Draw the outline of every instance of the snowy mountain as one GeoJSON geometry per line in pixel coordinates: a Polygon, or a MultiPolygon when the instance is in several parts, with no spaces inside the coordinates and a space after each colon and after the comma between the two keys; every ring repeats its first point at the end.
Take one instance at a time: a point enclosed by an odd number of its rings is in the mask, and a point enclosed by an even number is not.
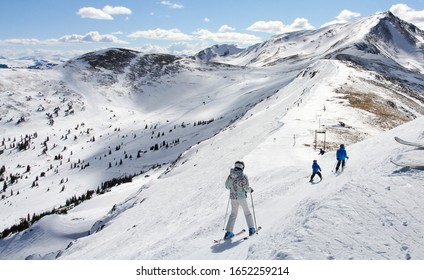
{"type": "Polygon", "coordinates": [[[58,57],[43,58],[34,56],[30,57],[22,57],[18,59],[12,59],[0,56],[0,68],[8,68],[19,69],[23,68],[30,69],[37,69],[41,70],[50,69],[66,61],[64,58],[58,57]]]}
{"type": "Polygon", "coordinates": [[[236,63],[240,65],[252,65],[259,66],[274,65],[280,63],[303,66],[317,60],[326,59],[335,59],[355,62],[367,68],[385,58],[384,64],[399,64],[404,68],[419,72],[423,70],[424,32],[413,25],[401,20],[389,12],[361,19],[353,23],[333,25],[317,30],[299,31],[275,36],[270,40],[246,49],[237,55],[236,63]]]}
{"type": "MultiPolygon", "coordinates": [[[[283,34],[237,53],[225,55],[214,46],[197,59],[161,54],[146,55],[127,49],[109,49],[85,54],[54,68],[43,71],[28,69],[1,69],[0,74],[0,174],[2,190],[0,204],[0,259],[400,259],[423,259],[423,213],[420,204],[424,196],[422,185],[424,173],[420,170],[397,166],[391,162],[422,164],[422,149],[402,145],[392,139],[396,136],[423,144],[424,96],[423,32],[389,13],[383,13],[348,24],[332,26],[317,30],[283,34]],[[236,240],[222,244],[213,244],[213,240],[221,237],[229,191],[222,186],[235,160],[244,160],[252,188],[257,221],[263,228],[258,236],[245,241],[236,240]],[[345,144],[350,158],[343,173],[334,175],[335,151],[341,142],[345,144]],[[324,180],[318,184],[308,183],[313,159],[317,159],[323,170],[324,180]],[[319,157],[317,148],[325,148],[328,152],[319,157]]],[[[245,228],[244,217],[240,213],[235,228],[245,228]]]]}
{"type": "Polygon", "coordinates": [[[211,47],[201,51],[192,57],[195,59],[200,60],[205,62],[212,61],[217,59],[219,60],[226,57],[234,55],[239,53],[244,50],[234,45],[230,45],[224,44],[222,45],[215,45],[211,47]]]}

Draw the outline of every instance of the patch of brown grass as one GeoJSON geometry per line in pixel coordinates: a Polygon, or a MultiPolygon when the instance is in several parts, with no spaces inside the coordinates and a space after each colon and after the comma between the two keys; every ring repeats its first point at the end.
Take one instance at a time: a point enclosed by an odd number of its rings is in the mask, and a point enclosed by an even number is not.
{"type": "Polygon", "coordinates": [[[344,99],[348,101],[350,106],[367,112],[374,116],[370,119],[370,123],[377,125],[383,129],[391,129],[399,125],[411,120],[409,116],[405,113],[398,109],[395,103],[390,100],[384,98],[374,93],[368,92],[362,92],[356,91],[352,89],[342,89],[338,88],[337,93],[343,94],[338,98],[344,99]]]}

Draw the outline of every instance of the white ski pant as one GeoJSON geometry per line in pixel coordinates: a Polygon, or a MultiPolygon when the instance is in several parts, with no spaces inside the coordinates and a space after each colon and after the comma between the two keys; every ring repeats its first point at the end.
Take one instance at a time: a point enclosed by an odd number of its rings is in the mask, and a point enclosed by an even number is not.
{"type": "Polygon", "coordinates": [[[255,228],[252,215],[248,207],[247,200],[245,199],[231,199],[231,207],[232,207],[228,222],[226,227],[226,231],[233,232],[234,228],[234,227],[238,213],[239,205],[243,208],[244,213],[248,227],[249,228],[255,228]]]}

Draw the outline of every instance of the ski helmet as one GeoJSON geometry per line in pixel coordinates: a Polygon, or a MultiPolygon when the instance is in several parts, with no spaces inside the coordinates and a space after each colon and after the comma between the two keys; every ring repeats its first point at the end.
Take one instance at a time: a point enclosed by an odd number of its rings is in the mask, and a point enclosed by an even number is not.
{"type": "Polygon", "coordinates": [[[242,161],[236,161],[235,164],[235,168],[237,168],[241,170],[244,170],[245,165],[244,164],[242,161]]]}

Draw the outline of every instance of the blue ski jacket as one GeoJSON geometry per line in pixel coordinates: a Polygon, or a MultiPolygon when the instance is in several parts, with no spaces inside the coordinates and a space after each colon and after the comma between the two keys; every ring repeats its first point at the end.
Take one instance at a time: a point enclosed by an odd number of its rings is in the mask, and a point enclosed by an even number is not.
{"type": "Polygon", "coordinates": [[[317,172],[321,171],[321,169],[317,162],[314,162],[312,166],[313,173],[319,173],[317,172]]]}
{"type": "Polygon", "coordinates": [[[337,150],[336,154],[337,160],[344,160],[350,158],[347,155],[347,153],[345,149],[345,147],[341,147],[337,150]]]}
{"type": "Polygon", "coordinates": [[[230,198],[233,199],[240,199],[247,198],[247,192],[251,192],[251,188],[249,187],[249,183],[248,178],[243,172],[242,170],[236,169],[231,169],[228,177],[225,183],[226,188],[230,190],[230,198]]]}

